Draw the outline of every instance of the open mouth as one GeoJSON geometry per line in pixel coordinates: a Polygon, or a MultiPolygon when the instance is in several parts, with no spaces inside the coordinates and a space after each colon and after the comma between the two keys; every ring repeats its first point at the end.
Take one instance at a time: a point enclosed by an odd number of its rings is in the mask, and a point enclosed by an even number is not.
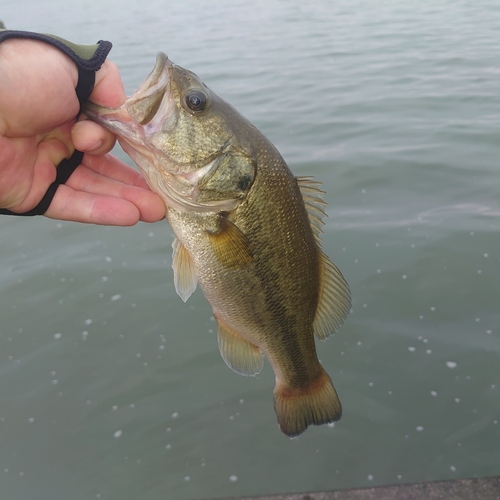
{"type": "Polygon", "coordinates": [[[149,124],[155,117],[159,115],[164,117],[164,113],[159,112],[163,102],[169,97],[165,95],[169,85],[173,64],[163,52],[158,52],[155,66],[150,74],[146,79],[134,93],[133,95],[128,98],[124,105],[132,118],[138,123],[142,125],[149,124]]]}
{"type": "Polygon", "coordinates": [[[139,135],[143,142],[145,136],[160,130],[166,131],[174,125],[176,119],[175,106],[170,97],[170,81],[173,64],[163,52],[158,52],[155,66],[149,75],[139,87],[125,102],[120,108],[108,108],[89,102],[83,106],[83,112],[91,119],[122,138],[135,144],[134,136],[139,135]],[[139,127],[144,127],[143,133],[138,133],[139,127]]]}

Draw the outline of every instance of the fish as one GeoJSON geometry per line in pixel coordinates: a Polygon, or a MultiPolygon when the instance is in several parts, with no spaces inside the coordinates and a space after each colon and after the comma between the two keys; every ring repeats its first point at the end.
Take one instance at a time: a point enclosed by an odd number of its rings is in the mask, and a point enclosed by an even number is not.
{"type": "Polygon", "coordinates": [[[124,151],[135,161],[151,189],[162,197],[166,208],[166,218],[174,233],[172,263],[175,289],[183,301],[187,300],[199,284],[212,309],[218,325],[218,346],[225,363],[237,373],[253,377],[263,369],[265,355],[275,373],[274,406],[280,430],[290,438],[298,436],[310,426],[334,422],[341,418],[342,407],[331,379],[318,359],[314,337],[324,340],[337,330],[348,315],[351,305],[349,286],[342,274],[322,250],[320,238],[326,204],[320,182],[310,177],[295,177],[275,146],[249,121],[208,87],[196,74],[175,64],[161,51],[151,73],[120,108],[107,108],[91,103],[85,105],[84,114],[115,134],[124,151]]]}

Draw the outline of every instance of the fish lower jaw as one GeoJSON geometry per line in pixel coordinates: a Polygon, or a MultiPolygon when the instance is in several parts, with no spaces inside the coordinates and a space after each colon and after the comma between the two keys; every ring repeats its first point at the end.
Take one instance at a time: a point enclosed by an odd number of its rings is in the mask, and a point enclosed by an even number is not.
{"type": "Polygon", "coordinates": [[[161,190],[161,192],[156,191],[164,200],[168,208],[172,208],[182,213],[202,213],[209,214],[211,213],[216,214],[220,212],[225,212],[234,210],[239,204],[241,200],[225,200],[210,202],[198,202],[194,196],[193,199],[176,194],[174,196],[171,190],[161,190]]]}

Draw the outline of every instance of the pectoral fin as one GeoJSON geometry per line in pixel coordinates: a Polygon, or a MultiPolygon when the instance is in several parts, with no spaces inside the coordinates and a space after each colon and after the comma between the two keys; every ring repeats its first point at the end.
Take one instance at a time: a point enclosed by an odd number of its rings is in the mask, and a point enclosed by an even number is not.
{"type": "Polygon", "coordinates": [[[182,245],[176,237],[172,243],[173,253],[172,265],[174,276],[174,283],[176,291],[183,301],[186,302],[197,286],[197,276],[193,260],[183,245],[182,245]]]}
{"type": "Polygon", "coordinates": [[[252,255],[248,238],[245,235],[239,228],[224,216],[220,215],[219,222],[217,231],[208,231],[209,239],[215,254],[222,265],[226,267],[234,267],[245,266],[252,262],[252,255]]]}
{"type": "Polygon", "coordinates": [[[218,332],[218,343],[221,355],[228,366],[234,371],[240,374],[248,376],[253,376],[257,374],[262,370],[264,363],[263,356],[259,348],[246,340],[234,332],[226,328],[219,323],[218,332]]]}

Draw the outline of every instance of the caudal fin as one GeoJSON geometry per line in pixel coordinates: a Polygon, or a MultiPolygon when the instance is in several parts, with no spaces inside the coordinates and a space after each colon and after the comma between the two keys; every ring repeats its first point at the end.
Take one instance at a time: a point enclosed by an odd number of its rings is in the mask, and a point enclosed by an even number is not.
{"type": "Polygon", "coordinates": [[[331,380],[324,369],[321,374],[315,381],[305,388],[298,388],[277,384],[274,393],[274,405],[281,431],[289,437],[297,436],[306,430],[309,425],[320,425],[333,422],[340,419],[342,412],[341,404],[331,380]]]}

